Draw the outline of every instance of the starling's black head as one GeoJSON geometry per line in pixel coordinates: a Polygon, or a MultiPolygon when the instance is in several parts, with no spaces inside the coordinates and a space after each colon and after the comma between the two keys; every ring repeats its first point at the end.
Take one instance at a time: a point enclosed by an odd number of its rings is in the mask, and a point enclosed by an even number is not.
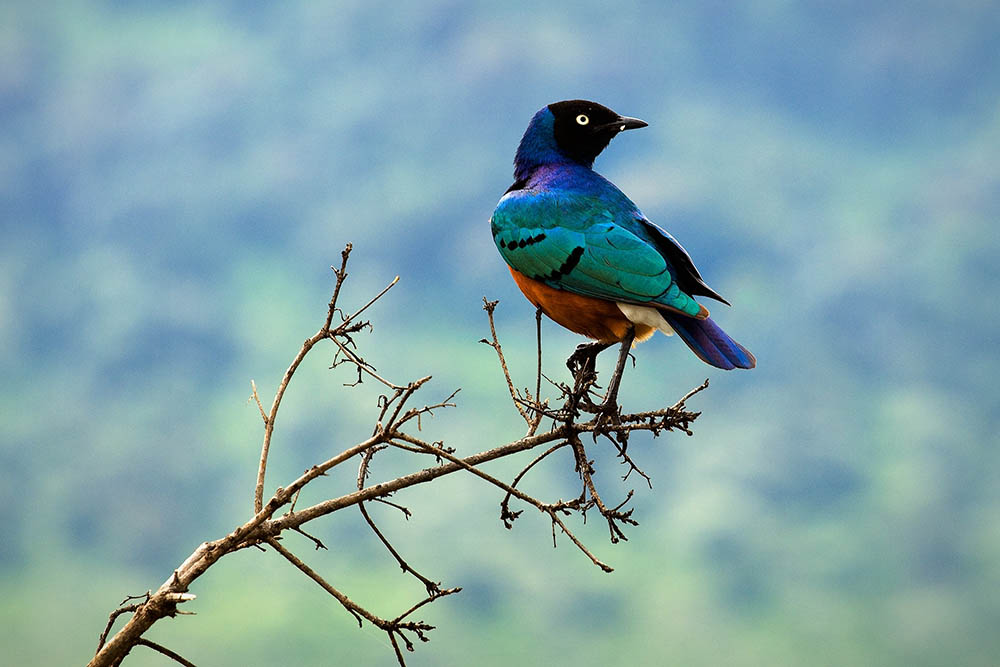
{"type": "Polygon", "coordinates": [[[534,115],[520,142],[515,158],[515,177],[518,182],[525,180],[535,169],[543,165],[564,162],[569,159],[589,167],[614,136],[625,130],[644,127],[648,124],[641,120],[622,116],[598,103],[582,100],[571,100],[554,103],[542,108],[534,115]]]}
{"type": "Polygon", "coordinates": [[[598,103],[584,100],[570,100],[551,104],[547,107],[554,117],[554,137],[559,150],[567,156],[588,166],[592,165],[594,160],[618,133],[630,129],[635,129],[647,126],[647,122],[634,118],[625,117],[598,103]]]}

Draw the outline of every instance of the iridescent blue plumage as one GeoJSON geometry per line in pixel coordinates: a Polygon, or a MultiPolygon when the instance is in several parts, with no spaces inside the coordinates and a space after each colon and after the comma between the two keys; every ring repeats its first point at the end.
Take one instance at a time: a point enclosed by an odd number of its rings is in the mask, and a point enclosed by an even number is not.
{"type": "Polygon", "coordinates": [[[619,131],[646,126],[642,121],[623,117],[596,103],[577,100],[548,105],[534,116],[522,139],[515,158],[515,182],[499,202],[491,221],[494,239],[507,264],[528,279],[557,290],[613,303],[654,308],[666,323],[660,329],[669,332],[668,323],[702,360],[721,368],[752,368],[755,364],[754,357],[707,318],[708,312],[693,298],[699,294],[726,302],[705,283],[687,253],[669,234],[646,219],[636,205],[613,184],[592,170],[593,160],[619,131]]]}

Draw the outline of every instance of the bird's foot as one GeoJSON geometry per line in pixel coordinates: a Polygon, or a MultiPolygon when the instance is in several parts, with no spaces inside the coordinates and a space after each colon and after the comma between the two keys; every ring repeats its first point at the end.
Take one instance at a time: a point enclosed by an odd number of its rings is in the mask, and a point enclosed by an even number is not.
{"type": "Polygon", "coordinates": [[[592,343],[581,343],[567,360],[566,364],[574,379],[578,379],[580,372],[588,372],[596,375],[596,356],[610,345],[604,343],[594,342],[592,343]]]}
{"type": "Polygon", "coordinates": [[[597,380],[596,361],[597,355],[609,345],[601,343],[585,343],[579,345],[567,361],[567,366],[573,376],[572,406],[571,411],[576,414],[578,409],[592,413],[598,411],[598,406],[591,397],[594,392],[597,380]]]}
{"type": "Polygon", "coordinates": [[[578,345],[574,352],[567,360],[566,364],[573,378],[572,387],[564,387],[565,394],[568,400],[562,411],[567,420],[575,419],[581,412],[596,413],[598,406],[591,397],[595,392],[597,376],[596,367],[596,356],[610,345],[595,342],[578,345]]]}
{"type": "Polygon", "coordinates": [[[620,424],[621,418],[621,408],[617,401],[617,396],[610,399],[606,399],[601,405],[596,406],[594,422],[595,426],[594,434],[595,440],[598,431],[607,426],[620,424]]]}
{"type": "Polygon", "coordinates": [[[604,399],[600,405],[595,405],[593,411],[595,415],[595,425],[598,429],[603,426],[620,423],[621,411],[621,407],[618,401],[618,391],[620,387],[621,375],[621,369],[619,368],[617,373],[612,377],[604,399]]]}

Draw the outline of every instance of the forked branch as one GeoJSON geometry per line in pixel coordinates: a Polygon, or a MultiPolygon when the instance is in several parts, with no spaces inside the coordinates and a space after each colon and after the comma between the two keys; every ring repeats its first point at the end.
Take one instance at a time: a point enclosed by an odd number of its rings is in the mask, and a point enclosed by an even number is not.
{"type": "Polygon", "coordinates": [[[707,387],[707,381],[670,407],[625,415],[616,402],[614,419],[597,410],[597,372],[591,368],[574,374],[572,385],[548,380],[541,371],[541,314],[536,312],[537,364],[534,391],[516,389],[497,334],[494,317],[497,302],[484,299],[491,337],[482,340],[495,350],[513,406],[528,427],[525,437],[475,453],[458,454],[459,449],[421,436],[422,420],[441,409],[454,407],[455,391],[443,399],[417,403],[431,376],[402,383],[392,382],[365,360],[355,338],[372,327],[359,318],[397,283],[398,277],[360,307],[350,311],[340,306],[352,246],[346,245],[338,267],[332,267],[336,282],[320,329],[301,345],[280,381],[268,411],[264,406],[255,383],[251,382],[251,396],[264,425],[251,517],[225,536],[201,544],[156,590],[124,601],[110,614],[91,667],[119,665],[135,646],[148,647],[183,665],[192,664],[179,654],[143,636],[159,619],[187,613],[178,606],[191,603],[196,596],[188,592],[193,583],[222,557],[248,547],[273,550],[339,602],[359,624],[368,623],[386,633],[399,664],[404,665],[404,650],[413,651],[415,639],[425,643],[433,626],[421,620],[410,620],[414,613],[438,599],[461,591],[460,587],[445,587],[413,569],[369,511],[366,503],[379,502],[411,516],[408,508],[388,498],[399,492],[457,472],[475,475],[502,497],[500,519],[510,529],[523,510],[511,509],[511,503],[523,503],[539,510],[552,524],[553,545],[561,532],[593,563],[608,573],[613,569],[594,554],[566,521],[575,513],[585,519],[588,509],[596,509],[607,522],[612,543],[625,539],[624,526],[637,526],[626,504],[634,497],[631,489],[617,505],[604,502],[594,481],[595,460],[585,446],[585,433],[594,443],[612,442],[615,456],[627,467],[623,480],[634,470],[648,480],[627,451],[629,433],[645,430],[655,436],[674,429],[690,434],[690,425],[700,414],[686,410],[685,401],[707,387]],[[342,450],[265,496],[266,476],[275,426],[284,396],[299,367],[315,347],[327,339],[332,345],[332,368],[346,363],[357,375],[352,387],[367,379],[380,388],[371,436],[342,450]],[[345,582],[334,585],[293,552],[282,536],[288,531],[299,532],[318,549],[325,548],[321,540],[307,532],[305,526],[313,520],[356,505],[370,528],[405,574],[420,582],[427,594],[394,618],[374,613],[345,594],[345,582]],[[569,500],[546,501],[524,487],[529,472],[550,461],[553,453],[565,448],[571,451],[581,483],[579,496],[569,500]],[[304,508],[295,507],[301,490],[336,467],[356,461],[358,468],[356,488],[304,508]],[[413,472],[393,479],[373,481],[372,458],[390,448],[413,460],[413,472]],[[509,483],[483,469],[483,464],[533,450],[539,451],[509,483]],[[556,399],[540,398],[543,378],[557,394],[556,399]],[[124,616],[128,619],[112,636],[113,626],[124,616]],[[541,427],[546,418],[552,422],[547,430],[541,427]]]}

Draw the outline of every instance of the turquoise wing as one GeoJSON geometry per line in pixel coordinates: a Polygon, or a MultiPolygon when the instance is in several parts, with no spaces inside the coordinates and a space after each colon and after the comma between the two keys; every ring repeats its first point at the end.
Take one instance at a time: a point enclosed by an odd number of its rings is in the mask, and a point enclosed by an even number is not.
{"type": "Polygon", "coordinates": [[[669,263],[655,246],[627,227],[601,198],[576,195],[571,196],[535,191],[513,191],[500,200],[491,221],[494,239],[501,254],[511,267],[531,278],[555,288],[602,299],[639,304],[659,304],[692,316],[697,315],[702,308],[692,297],[680,290],[669,263]]]}

